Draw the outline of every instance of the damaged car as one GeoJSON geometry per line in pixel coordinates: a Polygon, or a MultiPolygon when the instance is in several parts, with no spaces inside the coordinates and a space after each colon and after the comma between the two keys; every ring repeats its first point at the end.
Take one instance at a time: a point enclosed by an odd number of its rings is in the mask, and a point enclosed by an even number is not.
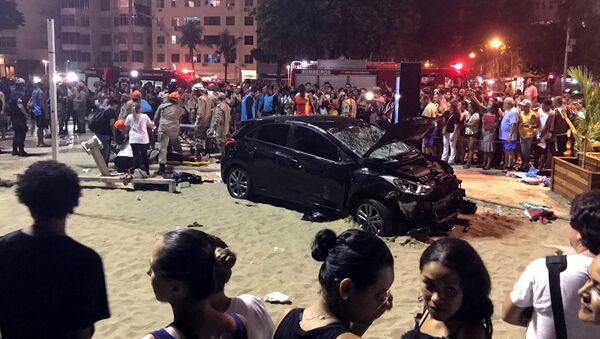
{"type": "Polygon", "coordinates": [[[221,161],[221,175],[231,196],[240,199],[246,199],[254,195],[264,196],[301,206],[307,210],[343,216],[353,216],[362,229],[383,236],[404,234],[420,229],[437,229],[446,231],[451,228],[458,214],[474,207],[465,198],[465,192],[450,166],[440,160],[422,153],[406,142],[419,142],[432,126],[430,121],[417,118],[394,125],[387,132],[380,128],[357,119],[344,117],[316,116],[276,116],[248,121],[240,131],[227,141],[221,161]]]}

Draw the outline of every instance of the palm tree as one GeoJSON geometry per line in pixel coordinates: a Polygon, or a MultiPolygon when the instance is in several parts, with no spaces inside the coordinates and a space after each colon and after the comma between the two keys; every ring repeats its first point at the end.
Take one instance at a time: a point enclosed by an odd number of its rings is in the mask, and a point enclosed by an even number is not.
{"type": "Polygon", "coordinates": [[[574,79],[581,88],[585,105],[585,112],[583,117],[577,117],[575,123],[577,132],[575,133],[576,147],[579,152],[584,154],[582,167],[585,167],[586,155],[589,143],[600,141],[600,84],[593,83],[593,75],[584,67],[571,67],[567,73],[574,79]]]}
{"type": "Polygon", "coordinates": [[[188,47],[192,66],[192,70],[195,72],[195,67],[194,58],[196,50],[196,46],[205,44],[202,38],[202,27],[199,21],[188,21],[181,27],[182,35],[180,39],[180,47],[188,47]]]}
{"type": "Polygon", "coordinates": [[[227,29],[219,35],[219,43],[213,46],[216,50],[216,53],[218,53],[223,57],[224,61],[224,68],[225,74],[224,81],[227,82],[228,70],[228,63],[235,63],[236,47],[239,42],[241,38],[232,36],[227,29]]]}

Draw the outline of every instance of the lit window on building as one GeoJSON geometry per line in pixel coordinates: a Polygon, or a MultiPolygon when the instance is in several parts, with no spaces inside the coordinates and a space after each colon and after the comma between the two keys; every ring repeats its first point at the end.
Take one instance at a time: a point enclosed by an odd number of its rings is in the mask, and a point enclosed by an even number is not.
{"type": "Polygon", "coordinates": [[[204,63],[220,63],[220,54],[216,53],[212,53],[214,54],[205,54],[204,57],[204,63]]]}
{"type": "Polygon", "coordinates": [[[172,45],[176,45],[177,43],[177,37],[176,35],[172,35],[171,38],[171,43],[172,45]]]}
{"type": "Polygon", "coordinates": [[[205,0],[205,5],[208,6],[213,7],[217,7],[221,6],[221,0],[205,0]]]}

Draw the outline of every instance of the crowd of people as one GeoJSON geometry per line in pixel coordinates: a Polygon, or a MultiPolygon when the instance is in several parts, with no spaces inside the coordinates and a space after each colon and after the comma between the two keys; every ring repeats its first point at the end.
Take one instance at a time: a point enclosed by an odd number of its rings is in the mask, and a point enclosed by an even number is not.
{"type": "MultiPolygon", "coordinates": [[[[183,228],[165,233],[152,247],[148,274],[157,301],[171,304],[174,320],[158,330],[148,329],[144,339],[238,338],[265,339],[316,338],[360,338],[385,312],[393,312],[394,299],[390,291],[394,281],[394,257],[384,241],[371,233],[352,228],[338,235],[327,229],[318,231],[311,246],[312,258],[322,263],[318,275],[320,294],[314,303],[306,307],[295,306],[285,310],[276,324],[271,320],[263,302],[251,295],[228,297],[223,289],[232,278],[232,268],[236,263],[236,253],[219,237],[195,229],[183,228]]],[[[39,161],[30,166],[20,178],[16,191],[19,201],[28,207],[34,221],[32,225],[0,237],[0,337],[4,339],[55,338],[92,338],[96,321],[110,317],[102,260],[96,252],[70,238],[66,232],[66,220],[78,205],[81,191],[77,174],[65,165],[52,161],[39,161]]],[[[590,191],[579,196],[572,201],[569,240],[576,253],[562,257],[566,267],[559,268],[559,304],[553,291],[552,263],[561,262],[554,257],[535,260],[526,268],[502,306],[502,319],[511,324],[527,327],[527,338],[564,338],[559,331],[563,327],[571,338],[600,338],[600,191],[590,191]]],[[[415,327],[406,331],[402,339],[440,338],[463,339],[488,339],[493,337],[492,317],[494,309],[490,296],[492,280],[481,257],[467,241],[448,237],[433,242],[423,252],[418,263],[421,278],[419,283],[423,301],[423,312],[417,315],[415,327]]]]}
{"type": "Polygon", "coordinates": [[[567,150],[574,154],[574,140],[569,123],[584,116],[584,103],[571,99],[570,95],[539,97],[536,85],[529,78],[524,93],[518,92],[513,97],[501,93],[495,97],[489,97],[482,88],[470,89],[453,88],[449,89],[440,88],[422,91],[422,116],[435,120],[436,126],[430,130],[423,142],[423,152],[438,157],[452,165],[463,164],[466,169],[476,165],[487,171],[492,168],[527,171],[532,164],[538,170],[551,168],[553,156],[563,156],[567,150]]]}
{"type": "MultiPolygon", "coordinates": [[[[106,161],[113,161],[121,167],[142,170],[148,174],[149,155],[154,151],[158,156],[160,166],[159,173],[164,173],[167,154],[171,151],[182,153],[179,138],[182,127],[185,135],[199,142],[204,153],[210,150],[222,152],[226,138],[239,130],[244,122],[250,119],[275,115],[308,115],[315,114],[348,116],[365,120],[385,128],[389,127],[394,104],[389,89],[374,88],[372,98],[367,94],[371,89],[353,87],[350,83],[337,90],[328,82],[320,86],[307,83],[297,87],[281,86],[277,83],[245,82],[240,85],[220,83],[191,83],[180,87],[175,81],[162,88],[149,82],[123,80],[110,86],[102,81],[94,83],[92,92],[83,82],[68,83],[67,79],[57,84],[57,113],[60,136],[67,136],[71,119],[74,133],[85,133],[88,128],[93,131],[104,146],[102,152],[106,161]]],[[[25,156],[24,141],[28,130],[33,134],[37,127],[38,147],[48,147],[44,140],[49,137],[50,105],[47,78],[32,85],[21,78],[12,80],[4,79],[0,82],[1,130],[3,134],[12,127],[14,134],[12,155],[25,156]]]]}

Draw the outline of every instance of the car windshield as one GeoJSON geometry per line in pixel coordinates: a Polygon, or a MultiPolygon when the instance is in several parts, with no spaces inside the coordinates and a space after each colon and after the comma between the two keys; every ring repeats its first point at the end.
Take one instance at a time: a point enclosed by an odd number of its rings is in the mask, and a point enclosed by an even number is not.
{"type": "MultiPolygon", "coordinates": [[[[350,125],[346,126],[342,129],[335,128],[331,128],[327,131],[356,154],[362,157],[369,150],[384,136],[385,131],[380,128],[373,125],[363,124],[365,125],[350,125]]],[[[371,153],[369,158],[382,159],[389,159],[397,156],[410,150],[409,146],[399,140],[395,142],[381,146],[371,153]]]]}

